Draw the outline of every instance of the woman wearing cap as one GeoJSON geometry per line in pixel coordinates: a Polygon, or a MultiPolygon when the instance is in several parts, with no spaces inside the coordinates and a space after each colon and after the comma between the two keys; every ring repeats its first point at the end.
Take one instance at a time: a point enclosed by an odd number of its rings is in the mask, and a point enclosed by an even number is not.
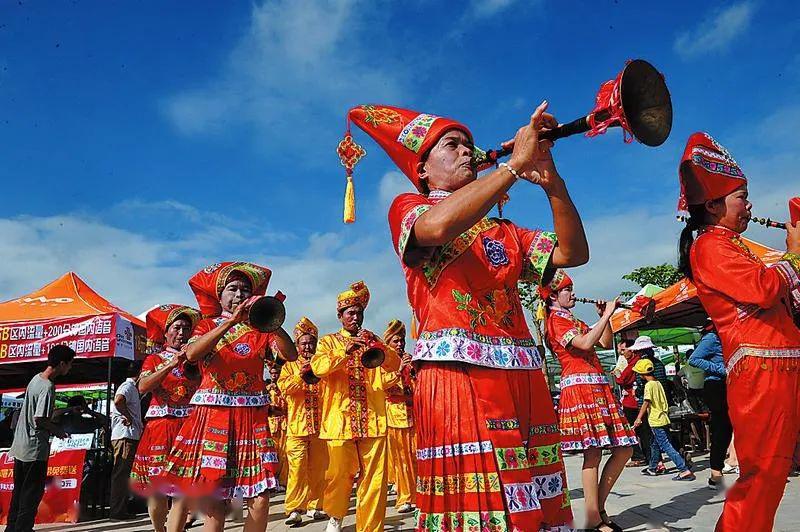
{"type": "Polygon", "coordinates": [[[218,532],[223,531],[225,516],[225,501],[239,495],[248,500],[248,514],[244,527],[245,532],[266,531],[269,506],[268,492],[278,487],[275,469],[278,460],[267,422],[269,397],[263,375],[268,351],[276,352],[289,361],[298,357],[292,340],[282,328],[270,334],[259,332],[246,324],[248,305],[244,304],[252,295],[264,295],[272,272],[264,267],[242,262],[228,262],[213,265],[195,274],[189,282],[205,318],[198,323],[186,349],[186,358],[200,363],[203,380],[191,400],[194,410],[178,434],[160,479],[174,490],[187,495],[201,497],[205,503],[205,531],[218,532]]]}
{"type": "Polygon", "coordinates": [[[793,321],[790,304],[800,296],[800,224],[787,223],[787,251],[776,263],[768,267],[750,251],[741,236],[748,226],[751,205],[748,199],[747,179],[727,150],[705,133],[695,133],[689,137],[679,168],[681,191],[679,208],[689,212],[687,226],[681,234],[679,268],[696,286],[699,299],[717,328],[726,365],[729,411],[734,430],[741,475],[729,492],[716,530],[770,530],[782,496],[800,431],[800,332],[793,321]]]}
{"type": "Polygon", "coordinates": [[[190,400],[200,382],[198,366],[192,365],[187,371],[187,362],[183,349],[200,317],[200,312],[188,306],[170,304],[160,306],[148,312],[146,318],[148,345],[152,354],[148,355],[143,363],[139,377],[138,389],[140,394],[152,393],[148,410],[145,415],[147,422],[137,450],[131,474],[131,487],[133,491],[148,498],[148,512],[155,532],[174,532],[183,530],[187,514],[187,507],[183,499],[175,498],[169,511],[166,497],[152,489],[151,477],[157,477],[163,469],[166,456],[169,452],[179,430],[191,411],[190,400]]]}
{"type": "Polygon", "coordinates": [[[732,441],[733,431],[728,410],[726,384],[726,373],[722,351],[722,346],[718,335],[712,326],[705,328],[703,336],[689,357],[688,364],[703,371],[704,375],[703,397],[710,413],[711,445],[709,462],[711,473],[708,483],[713,490],[724,484],[723,470],[726,453],[732,441]]]}
{"type": "Polygon", "coordinates": [[[551,142],[539,140],[539,134],[557,125],[544,101],[507,146],[514,146],[510,160],[478,180],[473,137],[468,128],[455,120],[388,106],[363,105],[350,110],[349,119],[374,138],[419,191],[397,196],[388,213],[394,247],[406,277],[408,297],[421,330],[413,358],[418,367],[414,401],[418,465],[417,530],[497,529],[566,530],[572,518],[559,446],[558,424],[542,369],[542,360],[525,321],[517,287],[519,280],[540,284],[551,276],[555,267],[579,266],[588,260],[588,248],[581,221],[550,155],[551,142]],[[507,191],[517,182],[537,184],[547,194],[556,233],[522,228],[505,219],[487,218],[490,209],[504,198],[507,191]],[[438,489],[444,471],[448,478],[472,479],[468,482],[446,483],[443,490],[438,489]]]}
{"type": "Polygon", "coordinates": [[[605,511],[605,504],[609,494],[638,442],[634,432],[628,424],[621,407],[611,388],[595,350],[597,345],[607,349],[612,346],[612,334],[609,321],[616,307],[616,301],[598,304],[597,309],[600,319],[592,329],[570,312],[576,303],[572,279],[562,270],[558,270],[551,281],[538,289],[546,310],[545,340],[549,348],[557,357],[562,367],[560,384],[559,417],[562,451],[581,451],[583,455],[582,480],[586,510],[587,525],[594,530],[623,530],[610,520],[605,511]],[[603,448],[610,449],[612,455],[599,475],[603,448]]]}

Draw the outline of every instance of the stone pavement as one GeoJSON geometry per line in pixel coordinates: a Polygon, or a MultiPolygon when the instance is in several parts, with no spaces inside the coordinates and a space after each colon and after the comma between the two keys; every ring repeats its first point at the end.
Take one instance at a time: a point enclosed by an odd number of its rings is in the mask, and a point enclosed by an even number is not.
{"type": "MultiPolygon", "coordinates": [[[[695,468],[698,478],[695,482],[671,482],[671,475],[656,477],[643,477],[638,468],[627,468],[624,472],[611,495],[607,504],[608,513],[627,531],[713,531],[714,525],[721,511],[724,498],[722,494],[708,488],[706,482],[708,475],[708,456],[695,457],[695,468]]],[[[775,523],[775,530],[783,532],[800,532],[800,477],[789,478],[784,498],[775,523]]],[[[124,523],[103,521],[73,525],[53,525],[36,528],[53,532],[143,532],[152,530],[146,517],[124,523]]],[[[566,456],[566,461],[576,526],[583,526],[583,503],[580,476],[581,459],[577,456],[566,456]]],[[[283,494],[273,496],[272,513],[268,530],[272,532],[284,532],[290,530],[283,522],[283,494]]],[[[413,514],[399,515],[390,508],[386,521],[386,530],[398,531],[413,530],[413,514]]],[[[325,530],[325,522],[306,522],[302,525],[291,529],[304,532],[319,532],[325,530]]],[[[345,521],[343,531],[354,532],[354,500],[350,512],[345,521]]],[[[230,521],[226,525],[225,532],[241,532],[242,524],[230,521]]],[[[192,529],[198,532],[202,529],[198,526],[192,529]]],[[[395,498],[390,496],[390,506],[395,498]]]]}

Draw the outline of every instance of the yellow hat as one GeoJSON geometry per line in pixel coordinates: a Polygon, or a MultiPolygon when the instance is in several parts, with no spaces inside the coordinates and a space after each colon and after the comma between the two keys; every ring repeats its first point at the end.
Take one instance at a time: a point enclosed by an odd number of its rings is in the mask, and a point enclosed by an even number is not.
{"type": "Polygon", "coordinates": [[[359,281],[350,285],[349,289],[339,294],[337,298],[337,310],[342,310],[354,305],[358,305],[362,307],[362,309],[366,309],[370,299],[370,293],[366,285],[363,281],[359,281]]]}
{"type": "Polygon", "coordinates": [[[314,337],[314,338],[318,338],[318,328],[310,319],[306,317],[302,317],[299,321],[294,328],[294,339],[297,340],[304,335],[310,335],[314,337]]]}
{"type": "Polygon", "coordinates": [[[384,343],[388,343],[392,337],[399,335],[405,337],[406,333],[406,329],[404,323],[397,319],[394,319],[389,322],[383,336],[384,343]]]}
{"type": "Polygon", "coordinates": [[[633,371],[638,374],[651,374],[654,370],[654,366],[652,361],[645,359],[641,359],[637,361],[633,368],[633,371]]]}

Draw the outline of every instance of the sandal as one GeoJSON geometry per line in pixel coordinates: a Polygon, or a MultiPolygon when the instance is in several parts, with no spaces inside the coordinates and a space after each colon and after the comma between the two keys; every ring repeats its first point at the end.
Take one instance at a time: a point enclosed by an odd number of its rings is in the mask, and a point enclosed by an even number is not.
{"type": "Polygon", "coordinates": [[[612,528],[613,532],[623,532],[624,529],[620,526],[612,521],[605,510],[600,510],[600,516],[602,520],[605,525],[612,528]]]}

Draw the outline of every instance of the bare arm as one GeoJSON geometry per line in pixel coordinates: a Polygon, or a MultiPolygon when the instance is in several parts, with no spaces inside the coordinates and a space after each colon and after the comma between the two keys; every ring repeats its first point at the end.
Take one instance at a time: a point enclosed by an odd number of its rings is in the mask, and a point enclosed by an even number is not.
{"type": "Polygon", "coordinates": [[[609,348],[612,343],[612,332],[609,323],[611,317],[616,307],[617,301],[616,298],[613,302],[607,303],[597,324],[585,334],[576,336],[571,342],[574,347],[583,350],[589,350],[598,344],[604,348],[609,348]]]}
{"type": "Polygon", "coordinates": [[[446,244],[471,227],[484,217],[514,183],[516,179],[506,168],[499,168],[488,175],[467,185],[456,191],[421,215],[414,225],[409,245],[416,247],[436,247],[446,244]]]}
{"type": "Polygon", "coordinates": [[[586,263],[589,259],[589,248],[582,222],[579,214],[570,197],[564,182],[559,176],[554,182],[552,188],[547,191],[553,216],[554,230],[557,236],[558,244],[553,252],[550,264],[554,267],[575,267],[586,263]]]}
{"type": "Polygon", "coordinates": [[[650,404],[649,400],[645,399],[634,423],[634,427],[637,427],[642,424],[643,420],[647,413],[650,404]]]}
{"type": "Polygon", "coordinates": [[[132,424],[133,420],[133,416],[128,408],[126,399],[124,395],[119,394],[114,397],[114,404],[117,409],[123,417],[123,422],[126,426],[132,424]]]}
{"type": "MultiPolygon", "coordinates": [[[[513,146],[513,151],[509,164],[522,178],[541,185],[548,195],[554,219],[554,227],[559,243],[553,255],[552,262],[553,267],[577,266],[588,261],[588,246],[580,218],[563,181],[555,168],[550,151],[551,141],[539,141],[539,134],[556,126],[557,122],[553,116],[546,113],[547,103],[543,102],[534,113],[529,124],[519,129],[513,141],[507,142],[503,146],[513,146]]],[[[517,179],[507,168],[501,168],[481,179],[473,182],[456,191],[421,215],[414,225],[410,239],[411,247],[434,247],[446,244],[478,222],[497,203],[517,179]]]]}

